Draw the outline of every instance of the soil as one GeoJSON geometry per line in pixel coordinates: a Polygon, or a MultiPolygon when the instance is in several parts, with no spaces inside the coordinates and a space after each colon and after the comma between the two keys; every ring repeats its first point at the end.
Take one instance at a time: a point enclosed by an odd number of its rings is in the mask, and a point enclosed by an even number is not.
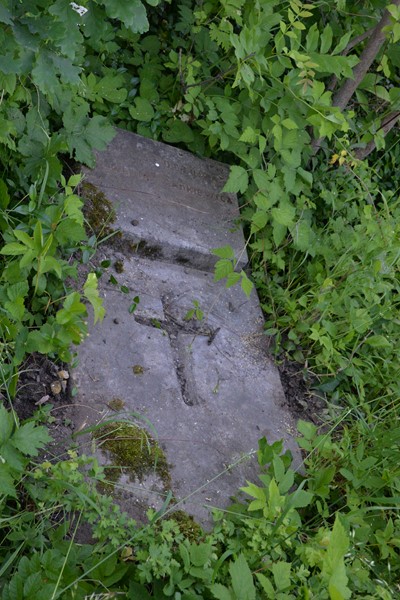
{"type": "Polygon", "coordinates": [[[294,418],[300,420],[310,421],[317,425],[321,425],[324,420],[324,413],[326,409],[326,403],[323,397],[312,391],[313,382],[306,381],[304,371],[304,367],[298,363],[284,360],[277,365],[280,375],[281,381],[285,394],[287,405],[294,418]]]}
{"type": "Polygon", "coordinates": [[[16,396],[12,402],[13,407],[21,421],[32,417],[36,411],[41,408],[49,411],[49,432],[53,440],[46,449],[46,458],[56,457],[60,460],[70,446],[72,430],[70,418],[73,404],[71,396],[71,386],[68,365],[54,362],[47,357],[39,354],[32,354],[25,361],[21,367],[16,396]]]}

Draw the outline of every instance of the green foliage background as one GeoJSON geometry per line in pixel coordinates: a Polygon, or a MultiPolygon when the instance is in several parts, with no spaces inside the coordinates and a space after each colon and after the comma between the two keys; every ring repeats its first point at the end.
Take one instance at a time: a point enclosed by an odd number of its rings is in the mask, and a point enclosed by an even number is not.
{"type": "MultiPolygon", "coordinates": [[[[61,0],[0,0],[0,234],[0,385],[11,401],[21,364],[27,354],[37,352],[70,361],[70,347],[86,335],[87,300],[93,304],[96,320],[104,315],[93,272],[78,293],[71,285],[79,260],[88,262],[96,248],[96,237],[88,235],[77,188],[81,177],[71,172],[71,160],[93,165],[93,149],[102,150],[113,137],[113,124],[232,164],[225,190],[239,194],[255,284],[267,319],[266,334],[274,337],[277,357],[289,357],[305,365],[315,387],[326,396],[332,421],[330,433],[321,433],[308,423],[299,424],[306,474],[295,473],[281,447],[259,441],[260,482],[243,488],[249,500],[235,505],[229,513],[217,515],[214,530],[197,541],[187,540],[176,524],[149,513],[150,525],[140,529],[96,490],[96,482],[105,478],[95,461],[72,453],[69,460],[52,463],[38,459],[39,450],[49,439],[45,428],[33,421],[21,425],[15,414],[0,407],[0,472],[1,544],[0,591],[5,599],[83,598],[95,593],[121,594],[123,598],[151,598],[243,600],[257,598],[395,598],[398,593],[400,536],[399,509],[399,218],[398,186],[394,174],[399,152],[395,128],[385,139],[381,127],[384,118],[399,109],[400,17],[398,2],[391,4],[385,43],[344,111],[334,106],[334,93],[351,76],[365,41],[351,47],[351,42],[378,22],[387,3],[332,0],[307,4],[296,0],[223,0],[166,2],[131,0],[83,1],[80,7],[61,0]],[[81,520],[91,524],[97,541],[93,546],[77,545],[73,533],[81,520]],[[373,140],[377,150],[365,161],[357,159],[358,150],[373,140]],[[60,509],[65,522],[55,527],[60,509]]],[[[216,276],[250,291],[246,275],[235,271],[235,255],[229,248],[219,249],[216,276]]]]}

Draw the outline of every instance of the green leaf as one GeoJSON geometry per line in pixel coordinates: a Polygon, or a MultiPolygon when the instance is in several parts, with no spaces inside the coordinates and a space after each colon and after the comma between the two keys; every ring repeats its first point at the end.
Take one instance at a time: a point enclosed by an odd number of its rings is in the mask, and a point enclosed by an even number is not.
{"type": "Polygon", "coordinates": [[[242,600],[256,600],[256,591],[253,580],[253,577],[247,562],[242,553],[240,554],[237,560],[229,566],[229,570],[232,580],[232,585],[236,598],[242,600]]]}
{"type": "Polygon", "coordinates": [[[226,246],[218,248],[213,249],[211,250],[212,254],[213,254],[221,258],[228,259],[234,259],[235,257],[234,251],[232,247],[230,245],[226,245],[226,246]]]}
{"type": "Polygon", "coordinates": [[[235,166],[231,166],[230,173],[227,181],[222,191],[230,193],[237,193],[239,192],[243,194],[248,188],[249,180],[248,173],[243,167],[234,165],[235,166]]]}
{"type": "Polygon", "coordinates": [[[188,143],[192,142],[194,139],[194,135],[192,130],[187,123],[185,123],[179,119],[168,121],[167,127],[163,132],[163,138],[165,142],[170,143],[177,143],[181,142],[188,143]]]}
{"type": "Polygon", "coordinates": [[[72,195],[67,196],[64,202],[64,210],[67,216],[72,219],[80,225],[83,225],[84,218],[82,210],[83,205],[83,201],[75,194],[70,194],[72,195]]]}
{"type": "Polygon", "coordinates": [[[217,600],[238,600],[232,593],[229,589],[221,584],[217,583],[217,584],[212,585],[211,590],[212,593],[217,600]]]}
{"type": "Polygon", "coordinates": [[[16,488],[15,490],[14,480],[9,471],[6,464],[0,464],[0,496],[9,496],[17,499],[16,488]]]}
{"type": "Polygon", "coordinates": [[[38,456],[39,450],[52,440],[46,427],[42,426],[38,426],[32,422],[27,422],[16,430],[12,438],[12,443],[14,447],[27,456],[38,456]]]}
{"type": "Polygon", "coordinates": [[[267,596],[268,600],[274,600],[276,596],[274,588],[271,582],[266,576],[261,573],[256,573],[256,576],[267,596]]]}
{"type": "Polygon", "coordinates": [[[15,242],[11,242],[7,244],[0,250],[1,254],[10,256],[14,256],[18,255],[25,254],[26,250],[27,250],[26,246],[15,242]]]}
{"type": "Polygon", "coordinates": [[[137,97],[134,101],[134,106],[129,106],[129,112],[133,119],[140,121],[146,122],[150,121],[154,116],[154,110],[152,105],[146,98],[137,97]]]}
{"type": "Polygon", "coordinates": [[[8,441],[11,436],[15,423],[11,413],[0,403],[0,447],[8,441]]]}
{"type": "Polygon", "coordinates": [[[143,33],[148,31],[149,26],[145,8],[143,4],[140,0],[107,0],[101,3],[103,4],[107,14],[114,19],[118,19],[129,29],[134,33],[143,33]]]}
{"type": "Polygon", "coordinates": [[[337,600],[346,599],[351,597],[351,592],[347,585],[348,581],[344,559],[349,547],[349,538],[340,520],[340,518],[337,514],[330,538],[328,549],[323,561],[322,576],[328,580],[328,587],[331,600],[337,600]]]}
{"type": "Polygon", "coordinates": [[[331,48],[333,36],[333,32],[331,27],[328,23],[324,29],[321,35],[320,42],[320,50],[321,54],[326,54],[329,50],[331,48]]]}
{"type": "Polygon", "coordinates": [[[281,225],[285,225],[287,228],[293,224],[296,212],[295,207],[287,201],[282,201],[278,207],[273,208],[271,212],[273,218],[275,222],[281,225]]]}
{"type": "Polygon", "coordinates": [[[282,125],[287,129],[292,130],[294,129],[298,129],[298,127],[296,123],[291,119],[289,118],[287,118],[282,121],[282,125]]]}
{"type": "Polygon", "coordinates": [[[0,209],[1,209],[5,210],[8,206],[10,201],[10,197],[9,195],[7,186],[3,179],[0,179],[0,209]]]}
{"type": "Polygon", "coordinates": [[[196,567],[204,567],[208,562],[210,558],[212,551],[212,545],[208,543],[201,543],[197,544],[192,542],[189,549],[191,563],[196,567]]]}
{"type": "Polygon", "coordinates": [[[291,568],[291,564],[286,562],[281,561],[273,564],[272,571],[276,588],[280,591],[284,591],[290,588],[291,582],[290,578],[291,568]]]}
{"type": "Polygon", "coordinates": [[[94,321],[95,323],[99,320],[103,319],[105,315],[105,310],[103,306],[103,302],[99,295],[98,290],[98,281],[95,273],[89,273],[83,289],[84,295],[93,307],[94,313],[94,321]]]}
{"type": "Polygon", "coordinates": [[[226,259],[221,259],[215,264],[214,277],[214,281],[216,282],[226,277],[231,273],[233,272],[233,265],[231,261],[226,259]]]}

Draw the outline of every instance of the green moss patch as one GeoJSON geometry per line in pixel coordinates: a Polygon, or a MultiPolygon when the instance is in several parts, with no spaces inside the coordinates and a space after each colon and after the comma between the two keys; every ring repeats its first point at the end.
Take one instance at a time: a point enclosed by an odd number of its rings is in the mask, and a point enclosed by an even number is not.
{"type": "Polygon", "coordinates": [[[104,425],[93,434],[102,450],[109,454],[114,464],[114,467],[107,467],[107,479],[116,482],[121,474],[127,474],[133,479],[141,481],[148,475],[156,473],[163,483],[165,489],[169,489],[171,485],[171,479],[165,454],[159,445],[149,433],[136,425],[124,422],[104,425]]]}
{"type": "Polygon", "coordinates": [[[115,211],[113,205],[110,200],[107,199],[104,193],[99,190],[96,186],[88,182],[83,182],[80,187],[80,194],[84,200],[84,206],[83,211],[87,222],[90,228],[95,235],[100,238],[106,237],[114,232],[113,228],[110,226],[116,221],[115,211]]]}

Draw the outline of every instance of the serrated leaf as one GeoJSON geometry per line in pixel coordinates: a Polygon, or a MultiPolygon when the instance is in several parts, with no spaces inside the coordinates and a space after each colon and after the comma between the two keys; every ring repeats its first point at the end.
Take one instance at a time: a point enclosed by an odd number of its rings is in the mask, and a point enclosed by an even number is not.
{"type": "Polygon", "coordinates": [[[243,194],[248,188],[249,180],[247,171],[243,167],[234,165],[235,166],[231,166],[230,173],[227,181],[222,191],[230,193],[237,193],[239,192],[243,194]]]}
{"type": "Polygon", "coordinates": [[[10,474],[8,469],[6,465],[0,463],[0,496],[9,496],[15,498],[17,497],[16,491],[14,483],[14,478],[10,474]]]}
{"type": "Polygon", "coordinates": [[[273,218],[275,222],[281,225],[288,227],[292,225],[294,221],[296,210],[294,206],[287,201],[282,201],[278,207],[273,208],[271,212],[273,218]]]}
{"type": "Polygon", "coordinates": [[[237,599],[244,600],[256,600],[256,591],[253,580],[253,577],[247,562],[242,553],[240,554],[237,560],[229,566],[229,570],[232,580],[232,587],[237,599]]]}
{"type": "Polygon", "coordinates": [[[229,589],[221,584],[218,583],[211,586],[211,591],[214,596],[217,600],[237,600],[229,589]]]}
{"type": "Polygon", "coordinates": [[[233,272],[233,265],[231,261],[226,259],[221,259],[215,264],[214,277],[214,281],[216,282],[226,277],[232,272],[233,272]]]}
{"type": "Polygon", "coordinates": [[[267,223],[269,219],[269,215],[264,211],[258,210],[252,215],[251,222],[251,233],[255,233],[259,231],[264,228],[267,223]]]}
{"type": "Polygon", "coordinates": [[[291,582],[290,580],[291,564],[286,562],[281,561],[279,562],[275,562],[272,566],[272,571],[276,588],[280,591],[284,591],[290,588],[291,582]]]}
{"type": "Polygon", "coordinates": [[[102,3],[104,6],[107,13],[111,18],[118,19],[129,29],[134,33],[143,33],[148,31],[149,26],[145,8],[143,4],[140,0],[107,0],[102,3]]]}
{"type": "Polygon", "coordinates": [[[242,276],[241,283],[241,287],[246,296],[249,297],[253,289],[254,285],[251,281],[247,276],[244,271],[241,271],[241,278],[242,276]]]}
{"type": "Polygon", "coordinates": [[[230,273],[229,273],[226,279],[226,288],[229,288],[236,284],[240,281],[241,277],[240,273],[234,272],[230,273]]]}
{"type": "Polygon", "coordinates": [[[242,134],[239,139],[239,141],[252,144],[255,144],[258,138],[258,134],[252,127],[248,126],[247,126],[242,134]]]}
{"type": "Polygon", "coordinates": [[[226,245],[226,246],[218,248],[212,249],[211,251],[212,253],[220,258],[230,259],[234,259],[235,257],[234,251],[232,247],[230,245],[226,245]]]}
{"type": "Polygon", "coordinates": [[[73,194],[67,196],[64,202],[64,210],[68,217],[72,218],[76,222],[80,225],[83,225],[84,218],[82,210],[83,202],[77,195],[73,194]]]}
{"type": "Polygon", "coordinates": [[[46,427],[42,426],[37,426],[34,422],[29,422],[24,424],[15,431],[12,437],[12,445],[22,453],[28,456],[37,456],[39,450],[52,440],[46,427]]]}
{"type": "Polygon", "coordinates": [[[103,301],[100,297],[98,291],[98,281],[96,275],[93,273],[89,273],[83,289],[84,295],[90,303],[94,311],[94,320],[95,324],[99,319],[101,321],[105,315],[105,310],[103,306],[103,301]]]}

